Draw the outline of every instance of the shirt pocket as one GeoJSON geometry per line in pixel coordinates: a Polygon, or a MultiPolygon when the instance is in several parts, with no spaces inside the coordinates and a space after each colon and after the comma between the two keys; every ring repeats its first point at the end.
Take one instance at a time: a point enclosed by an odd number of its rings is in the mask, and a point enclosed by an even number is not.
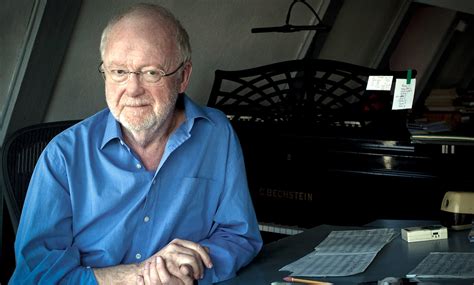
{"type": "Polygon", "coordinates": [[[197,241],[207,238],[211,231],[214,221],[214,216],[217,210],[218,204],[220,197],[221,191],[217,182],[211,179],[191,177],[183,177],[174,181],[174,187],[169,188],[173,202],[170,203],[169,214],[171,214],[171,219],[175,218],[175,235],[181,238],[190,240],[197,241]]]}

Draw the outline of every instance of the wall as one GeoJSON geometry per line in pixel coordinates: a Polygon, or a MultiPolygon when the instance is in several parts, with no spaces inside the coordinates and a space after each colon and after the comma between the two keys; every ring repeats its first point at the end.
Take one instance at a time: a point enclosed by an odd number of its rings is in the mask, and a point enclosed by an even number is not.
{"type": "Polygon", "coordinates": [[[0,103],[0,117],[0,145],[2,145],[4,138],[19,129],[42,121],[45,113],[58,76],[60,67],[67,49],[82,0],[33,0],[32,5],[27,5],[21,1],[9,2],[1,8],[2,13],[6,12],[6,17],[1,18],[2,42],[0,56],[3,78],[0,82],[0,90],[2,99],[0,103]],[[28,26],[24,29],[25,22],[28,26]]]}
{"type": "Polygon", "coordinates": [[[474,14],[474,1],[470,0],[414,0],[414,2],[416,2],[430,5],[449,9],[451,10],[474,14]]]}
{"type": "Polygon", "coordinates": [[[395,50],[390,59],[390,68],[394,70],[405,70],[409,68],[417,70],[417,78],[415,96],[415,102],[417,101],[439,60],[439,58],[446,47],[452,34],[452,24],[456,16],[456,12],[449,9],[427,6],[422,6],[415,10],[395,50]]]}
{"type": "Polygon", "coordinates": [[[30,13],[33,7],[33,3],[29,0],[6,0],[2,2],[2,7],[0,10],[0,64],[2,67],[2,72],[0,72],[0,128],[2,125],[7,112],[6,108],[7,106],[8,94],[12,92],[12,87],[11,83],[15,75],[18,71],[18,62],[22,55],[21,51],[25,41],[28,23],[30,17],[30,13]]]}
{"type": "Polygon", "coordinates": [[[323,48],[318,58],[336,60],[376,68],[380,61],[398,26],[409,6],[410,1],[402,0],[386,0],[382,1],[376,0],[345,0],[323,48]]]}
{"type": "Polygon", "coordinates": [[[25,74],[28,61],[32,52],[33,46],[30,39],[34,37],[38,29],[38,19],[32,15],[38,14],[40,19],[45,6],[39,1],[33,2],[25,0],[14,1],[12,0],[5,0],[0,7],[0,65],[3,69],[0,73],[0,147],[3,145],[14,109],[15,103],[19,95],[21,83],[25,74]]]}

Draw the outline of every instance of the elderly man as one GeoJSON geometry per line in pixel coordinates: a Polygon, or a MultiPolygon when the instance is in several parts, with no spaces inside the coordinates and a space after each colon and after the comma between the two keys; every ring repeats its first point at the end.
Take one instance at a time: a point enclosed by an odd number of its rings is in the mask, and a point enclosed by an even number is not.
{"type": "Polygon", "coordinates": [[[41,155],[31,181],[24,207],[15,244],[17,266],[11,280],[11,284],[65,283],[74,284],[192,284],[198,280],[200,284],[208,284],[231,278],[239,268],[248,263],[260,250],[262,243],[247,186],[243,157],[237,137],[224,114],[214,109],[199,106],[183,93],[187,88],[192,69],[190,44],[186,31],[170,12],[160,6],[139,4],[112,19],[104,30],[100,47],[102,62],[99,69],[105,80],[105,91],[108,108],[86,119],[55,137],[41,155]]]}

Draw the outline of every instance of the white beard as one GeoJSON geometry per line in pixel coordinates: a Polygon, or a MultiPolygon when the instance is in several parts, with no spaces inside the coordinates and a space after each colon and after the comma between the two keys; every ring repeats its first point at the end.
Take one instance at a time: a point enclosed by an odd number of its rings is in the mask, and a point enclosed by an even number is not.
{"type": "Polygon", "coordinates": [[[152,110],[151,112],[149,111],[145,114],[134,114],[130,111],[126,112],[123,111],[119,114],[113,114],[116,119],[128,130],[134,132],[138,132],[146,130],[153,128],[157,129],[160,128],[174,110],[178,95],[173,92],[174,95],[152,110]]]}
{"type": "Polygon", "coordinates": [[[132,131],[137,132],[149,129],[153,126],[157,124],[160,125],[164,122],[164,118],[163,114],[159,114],[149,113],[141,120],[133,120],[133,118],[129,119],[126,113],[125,115],[123,111],[118,119],[117,119],[122,125],[124,127],[128,130],[132,131]]]}

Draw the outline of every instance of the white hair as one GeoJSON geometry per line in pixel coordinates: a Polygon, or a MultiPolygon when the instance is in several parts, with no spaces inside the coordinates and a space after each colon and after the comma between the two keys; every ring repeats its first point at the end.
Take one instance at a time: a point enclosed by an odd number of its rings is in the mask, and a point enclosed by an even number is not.
{"type": "Polygon", "coordinates": [[[161,6],[153,4],[147,4],[141,3],[130,7],[112,18],[104,29],[102,33],[100,45],[100,50],[101,58],[104,59],[105,49],[108,39],[109,34],[113,27],[121,20],[127,17],[132,16],[148,17],[154,19],[158,22],[160,20],[170,24],[176,32],[176,45],[179,49],[180,59],[181,62],[191,61],[191,48],[188,33],[181,24],[169,10],[161,6]]]}

